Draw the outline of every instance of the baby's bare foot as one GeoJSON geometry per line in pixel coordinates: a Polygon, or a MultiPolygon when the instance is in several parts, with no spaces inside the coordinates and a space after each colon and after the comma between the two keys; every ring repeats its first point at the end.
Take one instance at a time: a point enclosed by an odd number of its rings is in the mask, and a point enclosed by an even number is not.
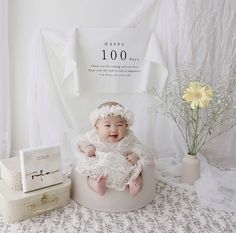
{"type": "Polygon", "coordinates": [[[143,184],[143,180],[141,176],[137,176],[139,177],[137,179],[130,182],[129,187],[129,193],[133,196],[135,196],[141,189],[143,184]]]}
{"type": "Polygon", "coordinates": [[[89,176],[87,181],[88,182],[88,186],[94,191],[101,195],[104,195],[106,190],[106,177],[102,176],[97,179],[94,179],[90,177],[89,176]]]}
{"type": "Polygon", "coordinates": [[[97,180],[98,184],[97,186],[98,188],[98,192],[100,195],[104,195],[106,190],[106,177],[102,176],[97,180]]]}

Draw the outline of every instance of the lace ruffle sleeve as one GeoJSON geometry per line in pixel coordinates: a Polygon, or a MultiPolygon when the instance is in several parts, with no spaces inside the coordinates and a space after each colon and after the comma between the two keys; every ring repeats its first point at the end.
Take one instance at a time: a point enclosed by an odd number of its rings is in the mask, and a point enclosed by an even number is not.
{"type": "Polygon", "coordinates": [[[75,137],[74,138],[71,143],[72,149],[73,152],[77,152],[77,149],[79,145],[90,145],[90,143],[88,139],[87,133],[85,134],[78,135],[75,137]]]}
{"type": "Polygon", "coordinates": [[[72,144],[72,150],[75,152],[76,151],[78,146],[81,145],[94,145],[96,148],[98,141],[98,137],[95,131],[96,130],[92,130],[88,132],[87,133],[76,136],[72,141],[71,146],[72,144]]]}

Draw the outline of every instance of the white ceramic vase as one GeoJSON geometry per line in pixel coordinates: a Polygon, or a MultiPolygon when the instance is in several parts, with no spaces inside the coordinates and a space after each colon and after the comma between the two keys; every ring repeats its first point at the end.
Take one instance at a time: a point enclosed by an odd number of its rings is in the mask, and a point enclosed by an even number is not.
{"type": "Polygon", "coordinates": [[[200,177],[200,162],[196,155],[185,155],[183,159],[182,167],[181,172],[181,181],[182,183],[186,183],[190,185],[194,185],[195,181],[200,177]]]}

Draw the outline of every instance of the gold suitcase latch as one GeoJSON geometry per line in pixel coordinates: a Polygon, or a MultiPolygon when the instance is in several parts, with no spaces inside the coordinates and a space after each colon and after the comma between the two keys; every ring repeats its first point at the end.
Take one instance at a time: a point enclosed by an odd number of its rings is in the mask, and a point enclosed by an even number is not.
{"type": "Polygon", "coordinates": [[[40,199],[43,204],[45,204],[47,202],[48,198],[48,194],[42,194],[44,195],[40,196],[40,199]]]}

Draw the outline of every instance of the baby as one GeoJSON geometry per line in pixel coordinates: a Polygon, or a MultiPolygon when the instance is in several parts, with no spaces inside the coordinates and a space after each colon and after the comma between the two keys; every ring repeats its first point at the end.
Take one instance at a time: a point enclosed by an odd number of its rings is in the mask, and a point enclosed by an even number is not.
{"type": "Polygon", "coordinates": [[[144,147],[133,134],[129,127],[134,123],[134,114],[116,102],[106,102],[101,105],[94,111],[90,115],[90,121],[94,128],[94,129],[81,136],[78,136],[74,141],[74,145],[78,160],[77,170],[80,174],[88,177],[87,182],[89,187],[94,191],[103,196],[107,188],[112,188],[121,191],[128,187],[130,195],[136,195],[141,190],[143,183],[142,174],[141,176],[142,167],[141,165],[148,153],[144,147]]]}

